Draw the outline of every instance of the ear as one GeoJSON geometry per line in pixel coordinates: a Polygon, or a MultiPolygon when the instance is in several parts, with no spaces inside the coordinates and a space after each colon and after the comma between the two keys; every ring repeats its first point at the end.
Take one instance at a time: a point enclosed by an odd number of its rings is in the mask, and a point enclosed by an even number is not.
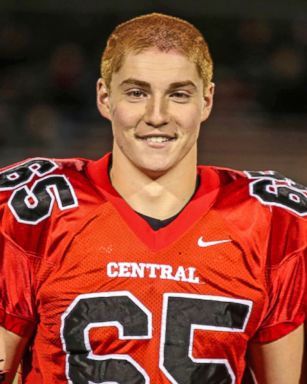
{"type": "Polygon", "coordinates": [[[215,84],[211,82],[210,82],[207,87],[204,91],[204,97],[203,95],[204,102],[202,114],[202,122],[204,122],[209,116],[211,112],[213,105],[213,100],[215,88],[215,84]]]}
{"type": "Polygon", "coordinates": [[[99,78],[97,82],[96,89],[96,97],[97,107],[101,115],[109,120],[111,120],[111,115],[110,98],[110,94],[108,89],[103,79],[99,78]]]}

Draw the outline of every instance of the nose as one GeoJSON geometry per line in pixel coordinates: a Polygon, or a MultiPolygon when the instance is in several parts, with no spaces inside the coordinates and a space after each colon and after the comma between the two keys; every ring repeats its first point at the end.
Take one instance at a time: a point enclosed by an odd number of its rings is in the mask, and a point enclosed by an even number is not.
{"type": "Polygon", "coordinates": [[[147,104],[146,106],[146,110],[144,118],[146,124],[155,128],[159,128],[167,124],[168,124],[169,120],[168,108],[167,101],[157,96],[158,97],[153,97],[149,99],[147,104]]]}

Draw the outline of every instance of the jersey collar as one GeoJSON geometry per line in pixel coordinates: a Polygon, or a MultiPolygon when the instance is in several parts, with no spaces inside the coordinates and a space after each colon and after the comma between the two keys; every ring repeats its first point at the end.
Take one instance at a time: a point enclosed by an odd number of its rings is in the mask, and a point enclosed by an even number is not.
{"type": "Polygon", "coordinates": [[[197,168],[200,179],[200,184],[198,189],[190,201],[180,213],[176,219],[166,226],[156,231],[152,229],[148,223],[138,214],[132,209],[113,187],[110,181],[108,169],[111,158],[111,153],[109,153],[97,161],[90,162],[87,167],[87,173],[96,186],[102,194],[114,207],[128,226],[141,241],[149,248],[153,250],[158,250],[164,248],[178,239],[182,236],[206,214],[214,203],[218,195],[220,183],[217,172],[212,167],[200,166],[197,168]]]}

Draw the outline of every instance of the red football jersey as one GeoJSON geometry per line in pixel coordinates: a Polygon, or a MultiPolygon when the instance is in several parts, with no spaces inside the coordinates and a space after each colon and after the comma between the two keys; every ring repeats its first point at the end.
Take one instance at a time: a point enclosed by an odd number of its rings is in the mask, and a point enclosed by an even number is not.
{"type": "Polygon", "coordinates": [[[23,383],[42,384],[72,383],[77,384],[99,383],[156,384],[240,383],[244,372],[246,348],[250,340],[262,342],[274,340],[290,332],[304,321],[303,300],[306,278],[304,263],[307,241],[307,192],[305,188],[273,172],[242,172],[212,167],[199,166],[200,186],[190,202],[170,225],[156,231],[124,201],[112,187],[108,174],[109,154],[98,161],[76,159],[66,160],[32,159],[3,170],[0,174],[1,249],[0,260],[0,321],[3,326],[18,334],[32,337],[23,366],[23,383]]]}

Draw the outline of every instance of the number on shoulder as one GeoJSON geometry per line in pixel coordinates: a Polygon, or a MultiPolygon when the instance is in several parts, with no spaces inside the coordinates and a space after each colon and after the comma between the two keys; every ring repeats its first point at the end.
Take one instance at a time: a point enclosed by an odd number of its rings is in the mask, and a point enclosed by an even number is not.
{"type": "Polygon", "coordinates": [[[59,167],[53,160],[42,158],[36,158],[22,163],[0,172],[0,192],[11,190],[13,191],[9,199],[8,204],[11,211],[18,222],[34,225],[39,223],[50,216],[55,202],[56,202],[60,210],[70,209],[79,205],[73,188],[67,177],[61,174],[50,174],[59,167]],[[36,176],[37,180],[30,186],[26,185],[36,176]]]}
{"type": "Polygon", "coordinates": [[[253,180],[250,184],[249,188],[250,194],[258,199],[263,205],[271,205],[281,207],[291,211],[300,216],[307,216],[307,188],[302,185],[297,183],[277,172],[271,171],[267,171],[263,172],[259,171],[244,171],[248,178],[253,180]]]}

